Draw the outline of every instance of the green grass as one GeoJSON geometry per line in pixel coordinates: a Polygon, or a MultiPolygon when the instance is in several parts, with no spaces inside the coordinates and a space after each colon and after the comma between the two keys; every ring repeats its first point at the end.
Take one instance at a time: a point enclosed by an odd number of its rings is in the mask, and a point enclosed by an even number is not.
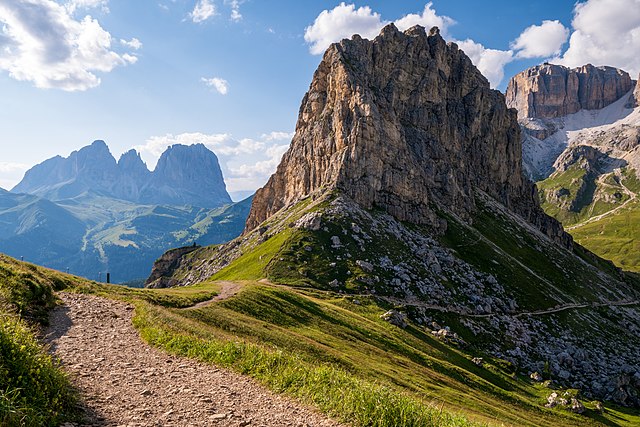
{"type": "Polygon", "coordinates": [[[78,279],[28,264],[18,262],[0,254],[0,426],[37,426],[56,425],[66,420],[74,420],[77,416],[75,408],[77,396],[64,372],[52,359],[36,338],[36,327],[47,323],[47,313],[55,304],[54,290],[58,290],[81,283],[78,279]]]}
{"type": "Polygon", "coordinates": [[[576,241],[598,255],[613,262],[620,267],[629,271],[640,272],[640,202],[633,202],[620,211],[596,221],[583,225],[571,230],[571,233],[576,241]]]}
{"type": "Polygon", "coordinates": [[[625,191],[623,187],[640,196],[640,180],[633,169],[623,167],[618,177],[613,173],[607,174],[594,190],[592,200],[588,204],[584,204],[579,211],[571,211],[566,208],[575,195],[576,187],[581,179],[587,179],[582,171],[575,165],[563,173],[553,175],[547,179],[538,183],[543,207],[547,213],[559,220],[566,226],[574,226],[569,231],[576,241],[598,255],[613,262],[618,266],[629,271],[640,272],[640,229],[638,225],[640,218],[640,202],[630,202],[622,209],[612,213],[596,221],[585,222],[591,218],[611,211],[628,201],[630,197],[625,191]],[[569,195],[560,198],[559,203],[551,202],[548,194],[561,188],[569,189],[569,195]]]}
{"type": "MultiPolygon", "coordinates": [[[[388,308],[367,297],[354,304],[354,298],[330,292],[300,288],[286,288],[243,281],[243,290],[235,297],[194,310],[179,309],[151,303],[133,294],[127,296],[137,307],[134,323],[145,340],[172,353],[227,367],[256,379],[274,391],[292,396],[305,403],[312,404],[333,417],[352,422],[354,426],[428,426],[515,425],[522,426],[601,425],[610,423],[613,418],[606,414],[600,422],[593,410],[588,417],[575,415],[559,409],[552,410],[541,407],[550,390],[514,375],[512,366],[485,356],[486,364],[480,368],[470,361],[476,352],[450,346],[432,337],[428,331],[411,324],[405,331],[382,321],[379,316],[388,308]]],[[[637,414],[620,414],[618,425],[631,425],[640,420],[637,414]]]]}

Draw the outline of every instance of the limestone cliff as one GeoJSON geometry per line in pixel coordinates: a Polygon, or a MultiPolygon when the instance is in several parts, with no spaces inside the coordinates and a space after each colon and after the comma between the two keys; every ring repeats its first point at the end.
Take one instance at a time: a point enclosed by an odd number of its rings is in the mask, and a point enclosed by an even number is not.
{"type": "Polygon", "coordinates": [[[514,76],[509,82],[506,94],[506,101],[508,106],[517,109],[521,118],[553,118],[565,116],[577,112],[582,109],[591,110],[604,108],[619,99],[633,88],[634,83],[627,72],[611,67],[596,67],[590,64],[571,69],[560,65],[546,63],[528,69],[514,76]]]}
{"type": "Polygon", "coordinates": [[[256,193],[245,231],[250,231],[279,210],[320,189],[336,189],[366,208],[381,208],[398,219],[442,229],[446,225],[435,210],[444,208],[463,218],[470,219],[475,209],[474,191],[483,191],[510,209],[536,225],[548,235],[568,245],[570,240],[556,221],[544,215],[538,205],[535,187],[522,175],[520,131],[515,111],[507,108],[503,94],[490,88],[488,82],[455,43],[446,43],[434,27],[427,35],[423,27],[415,26],[402,33],[391,23],[372,42],[356,36],[329,46],[315,74],[309,90],[303,99],[292,144],[269,182],[256,193]]]}

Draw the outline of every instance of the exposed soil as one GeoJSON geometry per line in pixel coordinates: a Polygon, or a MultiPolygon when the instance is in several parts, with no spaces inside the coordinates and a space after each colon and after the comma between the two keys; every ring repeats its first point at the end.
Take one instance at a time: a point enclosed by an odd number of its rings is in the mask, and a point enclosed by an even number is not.
{"type": "Polygon", "coordinates": [[[292,426],[337,426],[341,425],[311,409],[282,396],[276,395],[250,379],[226,370],[192,360],[173,356],[151,347],[142,341],[131,323],[133,308],[127,304],[93,296],[62,293],[60,297],[65,303],[51,313],[51,325],[45,339],[51,346],[52,353],[59,358],[82,394],[87,421],[82,425],[107,426],[292,426]]]}

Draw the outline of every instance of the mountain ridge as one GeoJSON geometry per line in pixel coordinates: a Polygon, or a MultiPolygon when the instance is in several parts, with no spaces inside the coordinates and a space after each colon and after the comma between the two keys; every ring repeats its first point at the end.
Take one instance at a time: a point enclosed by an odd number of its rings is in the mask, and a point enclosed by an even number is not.
{"type": "Polygon", "coordinates": [[[542,379],[542,373],[561,389],[578,389],[590,399],[603,399],[630,406],[639,406],[640,367],[635,356],[640,345],[640,280],[575,243],[558,222],[542,212],[535,186],[522,175],[520,135],[515,111],[507,109],[504,96],[490,89],[486,80],[454,44],[447,45],[434,27],[429,33],[417,26],[402,33],[389,25],[371,42],[357,36],[329,47],[303,100],[292,145],[268,183],[256,194],[243,236],[224,245],[199,248],[171,262],[155,282],[181,286],[213,281],[264,281],[291,288],[310,289],[357,298],[372,298],[379,307],[387,307],[386,320],[400,328],[411,324],[429,333],[511,363],[516,371],[542,379]],[[450,325],[450,330],[435,325],[450,325]]]}
{"type": "Polygon", "coordinates": [[[117,162],[103,140],[96,140],[90,145],[73,152],[67,158],[56,156],[33,167],[26,172],[24,178],[10,191],[14,193],[23,193],[35,195],[55,201],[74,198],[88,192],[142,204],[190,205],[208,208],[215,208],[231,203],[216,155],[202,144],[188,146],[176,144],[168,148],[161,156],[155,171],[149,171],[138,153],[133,150],[124,153],[117,162]],[[197,181],[204,182],[205,185],[197,185],[197,181]]]}

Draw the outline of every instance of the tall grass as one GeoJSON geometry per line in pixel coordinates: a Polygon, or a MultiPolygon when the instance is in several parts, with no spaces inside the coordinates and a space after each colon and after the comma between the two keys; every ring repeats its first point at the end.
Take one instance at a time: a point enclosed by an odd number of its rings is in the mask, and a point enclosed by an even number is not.
{"type": "Polygon", "coordinates": [[[170,330],[156,318],[155,308],[141,302],[137,308],[134,323],[145,340],[172,353],[231,368],[239,373],[253,377],[274,391],[288,394],[305,403],[314,405],[329,415],[350,423],[355,426],[383,427],[478,426],[464,417],[444,411],[430,404],[386,386],[360,379],[341,369],[328,365],[314,365],[288,352],[272,350],[250,343],[204,339],[170,330]]]}
{"type": "Polygon", "coordinates": [[[24,321],[13,315],[6,313],[0,315],[0,426],[37,426],[56,425],[70,416],[73,411],[76,397],[66,376],[37,341],[32,330],[24,321]]]}

